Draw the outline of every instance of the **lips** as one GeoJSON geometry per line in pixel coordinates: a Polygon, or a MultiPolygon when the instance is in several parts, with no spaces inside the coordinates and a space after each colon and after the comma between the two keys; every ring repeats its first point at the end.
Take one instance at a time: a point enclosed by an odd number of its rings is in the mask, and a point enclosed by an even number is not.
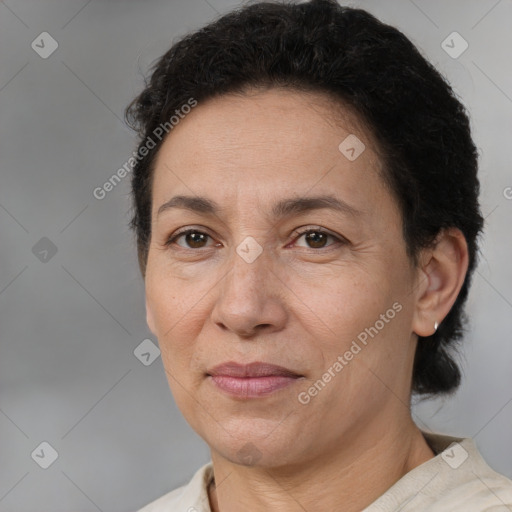
{"type": "Polygon", "coordinates": [[[207,372],[208,375],[215,376],[226,376],[242,378],[252,378],[272,376],[300,377],[300,375],[287,368],[269,363],[259,362],[255,362],[247,364],[240,364],[233,362],[228,362],[217,366],[207,372]]]}
{"type": "Polygon", "coordinates": [[[228,362],[215,367],[207,372],[208,378],[213,382],[217,389],[222,391],[233,398],[243,399],[264,397],[291,385],[303,376],[287,368],[269,363],[255,362],[248,364],[240,364],[233,362],[228,362]]]}

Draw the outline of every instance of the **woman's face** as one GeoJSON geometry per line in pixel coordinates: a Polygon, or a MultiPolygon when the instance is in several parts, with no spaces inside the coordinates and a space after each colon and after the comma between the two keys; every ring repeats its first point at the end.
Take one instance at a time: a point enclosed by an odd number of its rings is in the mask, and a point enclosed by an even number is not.
{"type": "Polygon", "coordinates": [[[400,214],[395,200],[382,181],[375,143],[348,112],[334,121],[332,104],[324,96],[274,89],[240,96],[229,95],[200,104],[176,125],[161,147],[155,167],[152,202],[152,235],[145,276],[148,325],[158,339],[171,391],[186,420],[217,454],[238,463],[272,465],[304,461],[351,443],[364,432],[378,437],[389,422],[406,417],[416,336],[411,333],[418,273],[407,257],[400,214]],[[237,376],[212,376],[214,367],[227,362],[244,365],[258,361],[290,369],[294,376],[237,376]],[[179,201],[160,207],[179,195],[190,199],[179,201]],[[193,233],[175,236],[189,228],[193,233]]]}

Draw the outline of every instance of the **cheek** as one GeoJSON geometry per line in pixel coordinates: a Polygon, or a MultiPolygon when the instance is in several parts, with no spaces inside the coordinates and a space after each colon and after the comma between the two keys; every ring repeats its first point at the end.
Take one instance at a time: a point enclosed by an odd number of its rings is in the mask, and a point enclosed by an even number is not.
{"type": "Polygon", "coordinates": [[[165,368],[170,371],[177,371],[186,364],[187,359],[189,359],[193,349],[193,340],[195,336],[194,327],[201,324],[197,321],[198,298],[184,281],[171,278],[165,274],[152,270],[146,273],[146,297],[149,314],[152,318],[155,334],[158,340],[165,368]]]}
{"type": "Polygon", "coordinates": [[[326,332],[331,334],[326,337],[333,340],[333,347],[339,345],[340,341],[349,339],[367,326],[368,322],[372,322],[392,304],[390,287],[380,268],[371,268],[367,265],[356,264],[339,263],[317,268],[310,267],[309,272],[305,271],[293,272],[287,284],[299,300],[306,306],[307,316],[315,319],[314,324],[322,323],[326,332]]]}
{"type": "Polygon", "coordinates": [[[192,406],[190,399],[190,392],[198,385],[195,381],[200,375],[195,368],[194,362],[199,354],[195,341],[198,337],[201,326],[199,297],[192,293],[189,285],[179,279],[163,278],[155,273],[149,272],[146,278],[146,297],[154,319],[155,331],[161,353],[162,361],[170,389],[177,405],[186,414],[191,414],[192,406]]]}
{"type": "Polygon", "coordinates": [[[201,278],[192,280],[182,276],[182,272],[174,266],[169,264],[164,254],[148,258],[148,266],[145,281],[146,297],[153,316],[157,335],[164,338],[171,337],[174,332],[193,327],[197,322],[190,321],[201,308],[201,302],[212,285],[210,272],[205,272],[201,278]]]}
{"type": "MultiPolygon", "coordinates": [[[[331,391],[336,397],[341,389],[346,397],[362,394],[370,401],[385,391],[376,375],[390,382],[404,363],[400,358],[408,356],[403,346],[403,334],[407,320],[407,314],[403,285],[390,269],[380,264],[371,266],[352,265],[348,267],[338,267],[335,275],[314,280],[311,276],[302,278],[299,287],[310,310],[301,320],[304,329],[309,329],[311,338],[319,341],[317,347],[317,361],[321,362],[314,371],[314,379],[322,378],[329,369],[335,374],[331,391]],[[315,281],[321,285],[312,286],[315,281]]],[[[325,400],[331,400],[330,393],[326,393],[325,400]]]]}

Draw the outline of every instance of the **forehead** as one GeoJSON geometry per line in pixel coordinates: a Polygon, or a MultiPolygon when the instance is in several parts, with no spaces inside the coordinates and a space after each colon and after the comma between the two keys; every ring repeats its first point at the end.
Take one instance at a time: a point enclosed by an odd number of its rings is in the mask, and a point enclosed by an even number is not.
{"type": "Polygon", "coordinates": [[[261,91],[252,90],[240,95],[225,95],[199,104],[176,125],[164,141],[156,158],[153,181],[153,214],[171,193],[213,195],[221,201],[229,200],[229,195],[236,193],[239,200],[248,201],[256,196],[263,197],[294,193],[304,195],[309,190],[320,193],[340,192],[357,200],[364,188],[368,194],[373,194],[383,185],[380,177],[381,165],[373,139],[355,114],[323,93],[308,93],[279,89],[261,91]]]}

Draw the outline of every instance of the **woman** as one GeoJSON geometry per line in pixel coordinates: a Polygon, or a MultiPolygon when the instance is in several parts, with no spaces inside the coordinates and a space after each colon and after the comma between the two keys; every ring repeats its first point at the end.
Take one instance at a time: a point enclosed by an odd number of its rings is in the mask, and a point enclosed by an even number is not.
{"type": "Polygon", "coordinates": [[[461,374],[449,351],[463,333],[463,308],[476,262],[477,242],[483,223],[478,202],[477,157],[465,110],[446,83],[403,34],[361,10],[342,7],[328,0],[316,0],[300,4],[259,3],[239,9],[178,42],[156,64],[146,88],[127,109],[127,119],[141,135],[132,183],[134,202],[133,226],[137,239],[139,263],[145,282],[148,326],[158,339],[170,387],[183,416],[210,447],[212,461],[199,469],[189,484],[154,501],[142,511],[406,511],[498,511],[512,508],[512,482],[486,465],[473,441],[420,431],[410,416],[411,394],[431,396],[455,391],[461,374]]]}

